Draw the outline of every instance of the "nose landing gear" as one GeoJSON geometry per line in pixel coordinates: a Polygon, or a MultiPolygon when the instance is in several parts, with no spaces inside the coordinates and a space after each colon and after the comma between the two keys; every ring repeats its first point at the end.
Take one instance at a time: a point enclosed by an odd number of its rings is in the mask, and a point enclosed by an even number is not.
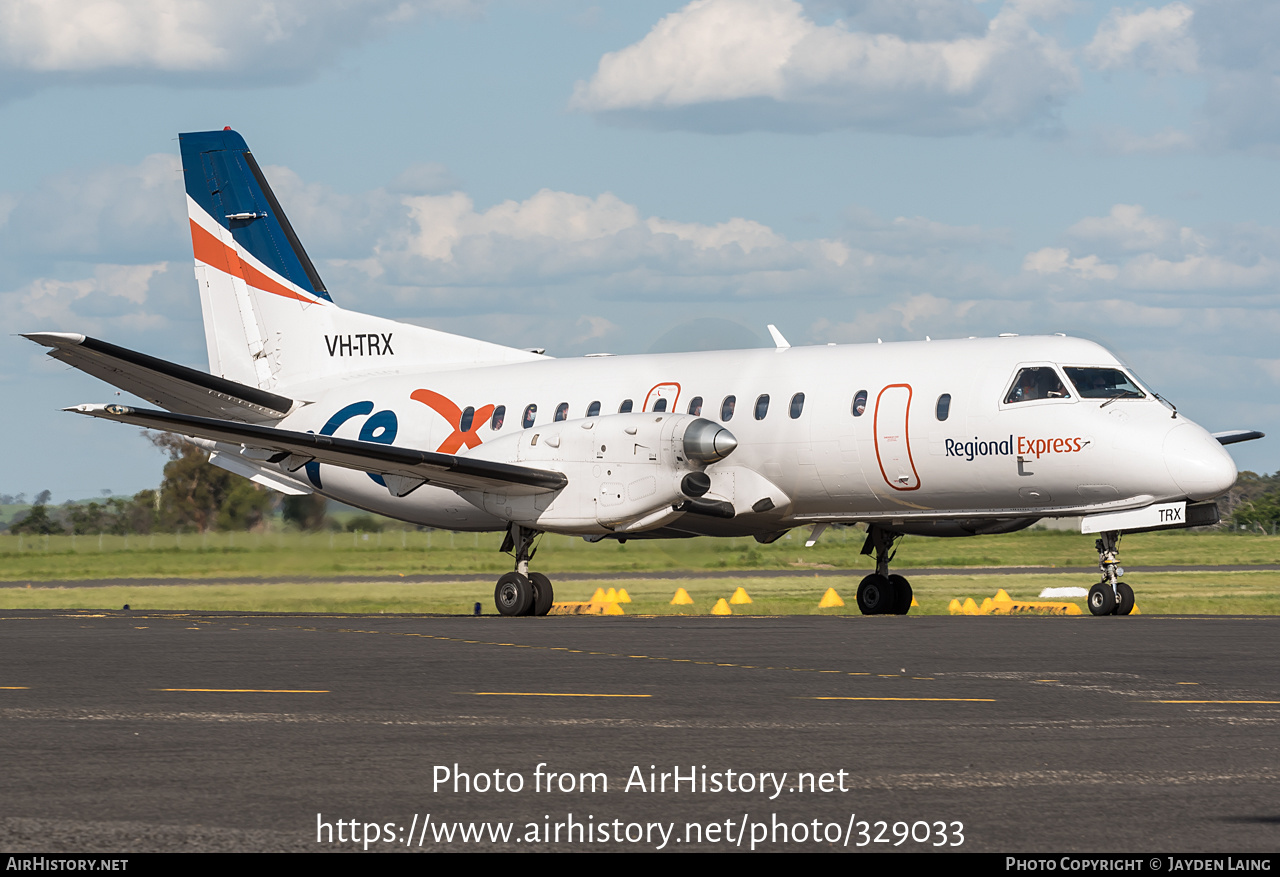
{"type": "Polygon", "coordinates": [[[536,551],[532,544],[541,532],[512,524],[501,548],[502,552],[513,552],[516,560],[516,570],[500,576],[495,589],[495,603],[499,613],[506,616],[545,615],[551,610],[554,599],[553,586],[544,574],[528,571],[529,562],[536,551]]]}
{"type": "Polygon", "coordinates": [[[891,548],[901,535],[880,527],[873,525],[868,528],[868,534],[861,552],[864,556],[874,554],[876,561],[876,572],[865,577],[860,584],[857,593],[857,605],[863,615],[888,614],[906,615],[909,611],[913,596],[911,587],[907,579],[902,576],[889,573],[889,563],[896,553],[891,548]]]}
{"type": "Polygon", "coordinates": [[[1088,594],[1088,605],[1092,615],[1130,615],[1135,607],[1135,597],[1132,588],[1119,579],[1125,573],[1118,560],[1118,547],[1122,533],[1118,531],[1104,531],[1095,543],[1099,556],[1099,566],[1103,580],[1092,586],[1088,594]]]}

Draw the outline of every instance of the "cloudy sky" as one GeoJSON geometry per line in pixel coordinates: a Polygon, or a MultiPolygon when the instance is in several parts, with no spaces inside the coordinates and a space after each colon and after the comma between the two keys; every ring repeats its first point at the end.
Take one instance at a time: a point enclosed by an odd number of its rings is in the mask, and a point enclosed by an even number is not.
{"type": "MultiPolygon", "coordinates": [[[[698,333],[680,330],[696,319],[729,346],[765,342],[770,321],[795,345],[1059,331],[1103,342],[1193,419],[1211,429],[1261,428],[1276,438],[1235,447],[1241,469],[1280,470],[1280,5],[1266,0],[1214,0],[1128,5],[1076,0],[718,0],[609,3],[543,0],[0,0],[0,296],[10,331],[71,330],[205,368],[175,134],[232,125],[247,138],[335,299],[344,306],[557,355],[670,349],[698,333]]],[[[131,429],[58,412],[62,406],[112,398],[106,386],[46,358],[37,346],[11,336],[0,349],[0,383],[9,415],[0,458],[0,493],[53,491],[55,501],[156,486],[164,460],[131,429]]]]}

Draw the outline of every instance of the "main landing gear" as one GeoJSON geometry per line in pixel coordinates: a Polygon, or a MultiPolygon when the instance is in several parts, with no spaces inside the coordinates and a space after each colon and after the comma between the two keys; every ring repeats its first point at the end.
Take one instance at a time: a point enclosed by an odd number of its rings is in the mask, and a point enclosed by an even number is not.
{"type": "Polygon", "coordinates": [[[865,577],[860,584],[857,593],[857,603],[862,615],[888,614],[907,615],[913,598],[912,589],[907,579],[900,575],[889,573],[889,564],[895,553],[892,549],[893,545],[901,535],[875,525],[870,525],[861,553],[865,555],[875,555],[876,572],[865,577]]]}
{"type": "Polygon", "coordinates": [[[1088,594],[1088,605],[1092,615],[1130,615],[1135,607],[1135,596],[1130,586],[1118,579],[1125,573],[1118,560],[1118,546],[1122,534],[1118,531],[1104,531],[1095,543],[1099,556],[1099,567],[1102,574],[1102,581],[1092,586],[1088,594]]]}
{"type": "Polygon", "coordinates": [[[547,615],[554,601],[553,586],[544,574],[528,571],[529,562],[536,551],[532,546],[540,531],[511,524],[501,549],[505,552],[513,552],[516,560],[516,569],[499,578],[495,591],[495,603],[500,614],[508,616],[547,615]]]}

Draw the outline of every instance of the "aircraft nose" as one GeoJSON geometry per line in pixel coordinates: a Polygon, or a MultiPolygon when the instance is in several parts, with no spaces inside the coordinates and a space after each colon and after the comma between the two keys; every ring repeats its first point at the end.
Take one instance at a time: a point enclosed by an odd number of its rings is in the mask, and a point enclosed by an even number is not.
{"type": "Polygon", "coordinates": [[[1170,431],[1164,440],[1163,455],[1171,477],[1180,489],[1192,500],[1208,500],[1225,493],[1235,482],[1237,470],[1233,460],[1220,443],[1198,425],[1184,422],[1170,431]]]}

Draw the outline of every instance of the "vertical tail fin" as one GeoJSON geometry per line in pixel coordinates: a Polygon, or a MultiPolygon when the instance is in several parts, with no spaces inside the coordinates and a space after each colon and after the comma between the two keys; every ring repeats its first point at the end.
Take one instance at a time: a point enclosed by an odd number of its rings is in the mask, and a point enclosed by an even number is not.
{"type": "Polygon", "coordinates": [[[282,366],[279,334],[283,331],[281,305],[288,311],[328,304],[331,299],[315,267],[304,250],[245,141],[238,133],[228,129],[179,135],[198,284],[200,288],[211,371],[240,382],[265,388],[274,386],[282,366]]]}
{"type": "Polygon", "coordinates": [[[539,358],[528,352],[345,310],[334,304],[243,138],[231,129],[179,135],[194,253],[211,373],[264,390],[317,382],[334,375],[350,375],[364,370],[393,371],[403,368],[424,369],[523,361],[539,358]]]}

